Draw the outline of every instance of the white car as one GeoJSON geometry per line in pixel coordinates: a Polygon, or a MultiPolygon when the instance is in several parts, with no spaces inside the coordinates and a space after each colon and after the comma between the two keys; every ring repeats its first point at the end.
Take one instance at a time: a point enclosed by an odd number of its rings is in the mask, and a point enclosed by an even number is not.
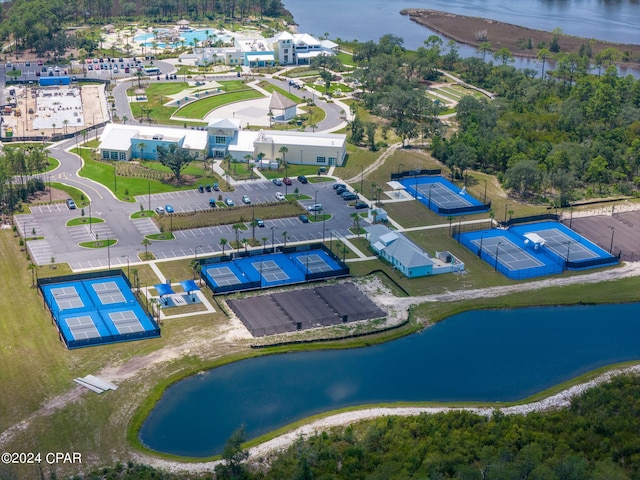
{"type": "Polygon", "coordinates": [[[164,215],[165,211],[164,207],[156,207],[155,212],[159,215],[164,215]]]}
{"type": "Polygon", "coordinates": [[[276,198],[281,201],[284,200],[285,200],[285,195],[280,192],[276,192],[275,195],[276,198]]]}
{"type": "Polygon", "coordinates": [[[251,200],[249,196],[245,195],[243,195],[242,198],[242,202],[245,204],[251,204],[251,200]]]}
{"type": "Polygon", "coordinates": [[[225,200],[224,201],[227,206],[232,207],[230,206],[235,206],[235,204],[231,198],[225,198],[225,200]]]}

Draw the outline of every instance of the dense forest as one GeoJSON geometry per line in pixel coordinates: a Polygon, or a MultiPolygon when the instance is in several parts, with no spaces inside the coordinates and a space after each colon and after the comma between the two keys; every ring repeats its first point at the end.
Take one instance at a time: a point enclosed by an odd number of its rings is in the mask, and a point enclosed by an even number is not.
{"type": "MultiPolygon", "coordinates": [[[[340,480],[448,479],[473,480],[640,480],[640,378],[624,375],[591,389],[573,400],[569,408],[525,415],[505,415],[498,410],[489,418],[462,411],[410,417],[384,417],[298,440],[285,451],[263,462],[264,467],[248,467],[242,461],[246,454],[239,450],[227,450],[224,464],[216,469],[217,479],[276,480],[340,480]]],[[[129,464],[101,470],[76,479],[119,479],[132,480],[155,479],[171,480],[201,478],[211,478],[210,474],[182,476],[164,473],[144,466],[129,464]]]]}
{"type": "Polygon", "coordinates": [[[358,68],[354,74],[362,87],[362,101],[367,109],[380,117],[406,142],[417,138],[430,139],[432,154],[460,175],[470,168],[495,174],[513,194],[527,200],[537,197],[553,201],[562,206],[579,197],[636,194],[640,181],[640,81],[630,76],[620,77],[614,65],[601,65],[596,74],[589,72],[589,55],[558,53],[553,57],[556,63],[553,71],[518,70],[511,66],[512,56],[503,49],[493,52],[493,62],[486,63],[480,58],[460,58],[454,44],[445,45],[437,36],[430,37],[416,52],[405,51],[400,38],[386,34],[378,43],[370,42],[355,45],[353,56],[358,68]],[[493,99],[480,99],[473,96],[464,97],[457,106],[457,128],[448,130],[438,118],[443,108],[424,95],[425,88],[444,79],[439,69],[453,71],[469,84],[482,88],[494,95],[493,99]]]}

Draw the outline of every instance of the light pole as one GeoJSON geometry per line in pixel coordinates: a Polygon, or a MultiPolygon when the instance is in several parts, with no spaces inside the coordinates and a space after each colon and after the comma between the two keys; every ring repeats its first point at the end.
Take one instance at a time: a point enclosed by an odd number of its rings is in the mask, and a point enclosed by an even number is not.
{"type": "Polygon", "coordinates": [[[417,174],[417,170],[414,171],[415,189],[415,199],[417,199],[418,193],[418,187],[417,174]]]}
{"type": "Polygon", "coordinates": [[[498,261],[499,248],[502,243],[503,242],[498,242],[496,246],[496,250],[495,261],[494,271],[497,271],[498,261]]]}
{"type": "Polygon", "coordinates": [[[323,230],[322,231],[322,241],[324,245],[325,237],[325,232],[326,216],[327,216],[325,212],[323,210],[323,215],[322,226],[323,230]]]}
{"type": "Polygon", "coordinates": [[[150,181],[148,178],[148,210],[151,211],[151,207],[150,190],[150,181]]]}
{"type": "Polygon", "coordinates": [[[91,208],[91,204],[90,202],[88,206],[89,210],[89,226],[90,234],[92,234],[92,217],[91,208]]]}
{"type": "Polygon", "coordinates": [[[609,250],[612,255],[613,244],[614,240],[615,228],[612,226],[608,227],[612,230],[611,241],[610,245],[610,249],[609,250]]]}
{"type": "Polygon", "coordinates": [[[272,226],[269,228],[271,229],[272,239],[272,253],[275,253],[275,243],[274,229],[278,227],[272,226]]]}
{"type": "Polygon", "coordinates": [[[363,178],[364,166],[361,166],[361,174],[360,185],[360,189],[361,195],[363,192],[363,178]]]}
{"type": "Polygon", "coordinates": [[[507,219],[507,209],[510,204],[506,203],[505,205],[504,222],[505,227],[506,227],[507,219]]]}
{"type": "Polygon", "coordinates": [[[49,185],[49,190],[50,204],[52,203],[52,199],[51,182],[51,175],[48,175],[49,185]]]}
{"type": "Polygon", "coordinates": [[[401,163],[398,164],[397,173],[396,171],[397,175],[397,180],[401,179],[400,178],[400,173],[401,167],[405,166],[401,163]]]}
{"type": "Polygon", "coordinates": [[[194,262],[197,262],[198,258],[197,257],[197,249],[200,248],[204,248],[200,245],[199,245],[194,248],[194,262]]]}
{"type": "Polygon", "coordinates": [[[484,198],[483,203],[486,204],[487,188],[487,181],[485,178],[484,183],[484,198]]]}
{"type": "Polygon", "coordinates": [[[108,269],[110,272],[110,239],[111,238],[107,237],[107,243],[108,261],[108,269]]]}
{"type": "Polygon", "coordinates": [[[428,204],[428,208],[431,209],[431,195],[433,184],[431,184],[429,188],[428,204]]]}
{"type": "Polygon", "coordinates": [[[127,278],[130,279],[130,260],[129,256],[125,254],[126,255],[122,255],[122,257],[126,257],[127,261],[127,278]]]}
{"type": "Polygon", "coordinates": [[[567,252],[565,262],[565,270],[567,270],[568,269],[568,265],[570,253],[570,249],[571,241],[567,241],[567,252]]]}
{"type": "Polygon", "coordinates": [[[484,234],[487,232],[483,232],[481,235],[480,240],[480,245],[478,253],[478,257],[481,258],[482,254],[483,240],[484,234]]]}
{"type": "Polygon", "coordinates": [[[316,190],[314,197],[314,221],[317,220],[317,192],[316,190]]]}
{"type": "Polygon", "coordinates": [[[458,231],[458,243],[460,243],[461,230],[462,220],[466,217],[462,216],[461,216],[459,220],[458,231]]]}

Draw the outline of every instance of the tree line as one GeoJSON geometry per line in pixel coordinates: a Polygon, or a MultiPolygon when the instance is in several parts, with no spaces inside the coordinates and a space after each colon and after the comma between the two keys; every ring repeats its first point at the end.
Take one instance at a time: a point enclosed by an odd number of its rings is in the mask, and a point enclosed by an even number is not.
{"type": "Polygon", "coordinates": [[[45,183],[40,174],[49,166],[49,162],[44,145],[34,144],[26,146],[14,146],[5,145],[0,154],[0,199],[3,214],[11,214],[20,202],[25,202],[30,195],[45,189],[45,183]]]}
{"type": "Polygon", "coordinates": [[[69,1],[57,0],[13,0],[6,9],[1,9],[0,39],[6,43],[5,51],[19,52],[28,50],[43,55],[64,56],[69,49],[91,47],[89,51],[97,48],[101,38],[95,38],[92,32],[86,33],[79,31],[72,34],[67,31],[67,27],[85,24],[103,24],[117,20],[132,21],[142,17],[149,22],[173,22],[182,18],[204,21],[242,20],[252,15],[275,17],[287,14],[279,0],[73,0],[69,1]]]}
{"type": "MultiPolygon", "coordinates": [[[[353,48],[356,68],[353,74],[360,84],[362,105],[381,119],[385,128],[391,128],[406,143],[422,137],[430,146],[433,156],[444,163],[459,176],[471,168],[494,174],[515,195],[530,201],[534,196],[564,206],[578,197],[616,194],[627,195],[636,194],[640,185],[640,81],[631,76],[621,77],[613,63],[617,57],[613,49],[601,52],[593,65],[588,51],[568,54],[560,52],[552,56],[548,50],[542,52],[541,59],[555,60],[555,70],[540,72],[530,69],[519,70],[510,65],[514,59],[507,49],[479,51],[484,54],[491,52],[496,63],[473,57],[461,59],[454,44],[445,45],[438,36],[432,36],[415,52],[405,50],[400,37],[385,35],[377,42],[356,43],[353,48]],[[427,97],[425,92],[434,82],[443,81],[441,70],[452,71],[466,82],[495,94],[495,98],[477,98],[471,95],[462,98],[456,108],[456,128],[447,129],[439,119],[444,105],[427,97]],[[595,64],[595,74],[589,69],[595,64]]],[[[352,143],[361,144],[366,134],[357,116],[351,124],[352,143]]]]}

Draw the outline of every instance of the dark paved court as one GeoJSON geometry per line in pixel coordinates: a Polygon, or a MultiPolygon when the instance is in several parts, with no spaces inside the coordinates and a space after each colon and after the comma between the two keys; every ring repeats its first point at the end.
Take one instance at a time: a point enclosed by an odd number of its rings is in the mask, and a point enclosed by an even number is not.
{"type": "Polygon", "coordinates": [[[570,220],[564,220],[563,223],[590,240],[605,250],[610,252],[614,255],[620,255],[621,260],[636,261],[640,259],[640,224],[640,211],[616,213],[612,216],[608,215],[574,218],[570,220]]]}
{"type": "Polygon", "coordinates": [[[360,320],[386,317],[386,313],[378,307],[351,282],[336,285],[294,290],[227,301],[229,305],[251,333],[256,337],[337,324],[360,320]]]}

